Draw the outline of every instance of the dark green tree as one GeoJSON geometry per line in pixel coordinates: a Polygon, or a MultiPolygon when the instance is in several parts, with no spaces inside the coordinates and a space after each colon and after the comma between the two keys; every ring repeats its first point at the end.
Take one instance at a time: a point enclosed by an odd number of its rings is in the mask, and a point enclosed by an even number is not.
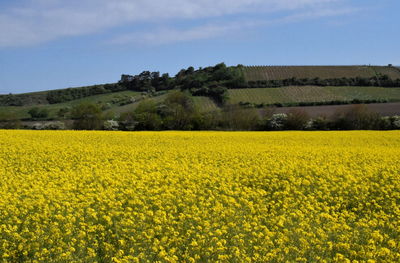
{"type": "Polygon", "coordinates": [[[95,104],[91,103],[82,103],[72,108],[71,113],[71,117],[74,121],[73,125],[74,129],[83,130],[97,130],[101,128],[102,127],[103,119],[102,112],[99,106],[95,104]]]}
{"type": "Polygon", "coordinates": [[[30,114],[32,119],[43,119],[48,117],[49,113],[47,109],[45,108],[33,107],[35,108],[31,108],[28,112],[28,114],[30,114]]]}
{"type": "Polygon", "coordinates": [[[193,116],[197,113],[192,99],[189,95],[184,92],[178,92],[178,91],[169,94],[162,105],[159,106],[159,113],[163,118],[164,128],[172,130],[190,130],[193,128],[192,121],[193,116]]]}

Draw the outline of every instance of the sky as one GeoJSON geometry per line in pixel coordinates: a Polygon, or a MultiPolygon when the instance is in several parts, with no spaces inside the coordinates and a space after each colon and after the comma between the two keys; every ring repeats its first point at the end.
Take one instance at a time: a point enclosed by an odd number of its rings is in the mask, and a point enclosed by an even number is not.
{"type": "Polygon", "coordinates": [[[400,20],[398,16],[400,1],[394,0],[194,0],[0,0],[0,94],[19,93],[117,82],[122,74],[138,74],[145,70],[165,72],[175,75],[180,69],[192,66],[197,68],[224,62],[228,65],[372,65],[400,65],[399,32],[400,20]]]}

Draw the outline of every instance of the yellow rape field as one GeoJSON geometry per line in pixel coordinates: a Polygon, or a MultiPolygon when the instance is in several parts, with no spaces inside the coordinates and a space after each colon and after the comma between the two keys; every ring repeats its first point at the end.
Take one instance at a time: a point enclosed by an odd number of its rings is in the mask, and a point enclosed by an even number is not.
{"type": "Polygon", "coordinates": [[[400,262],[400,132],[369,132],[363,131],[341,132],[148,132],[139,133],[69,131],[0,131],[0,262],[370,262],[400,262]]]}

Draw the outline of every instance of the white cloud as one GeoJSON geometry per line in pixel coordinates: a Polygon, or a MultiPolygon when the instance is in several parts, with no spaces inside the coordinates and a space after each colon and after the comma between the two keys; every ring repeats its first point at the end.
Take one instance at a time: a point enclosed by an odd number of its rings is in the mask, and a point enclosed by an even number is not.
{"type": "Polygon", "coordinates": [[[166,27],[156,29],[150,32],[133,32],[121,35],[107,42],[110,44],[126,45],[127,44],[152,45],[161,45],[175,43],[209,39],[214,38],[221,38],[235,34],[236,35],[240,32],[250,29],[261,27],[270,26],[276,24],[292,23],[310,19],[314,19],[320,17],[327,17],[351,14],[357,11],[357,9],[346,8],[336,10],[324,9],[313,12],[306,12],[270,20],[254,20],[229,23],[224,23],[208,24],[187,29],[180,30],[166,27]]]}
{"type": "MultiPolygon", "coordinates": [[[[92,34],[123,25],[134,25],[139,22],[150,23],[168,22],[174,20],[190,20],[197,19],[222,18],[226,15],[264,13],[270,13],[278,11],[291,11],[318,10],[323,9],[341,0],[152,0],[72,0],[68,1],[60,0],[24,0],[22,5],[5,8],[0,12],[0,47],[32,45],[64,37],[92,34]]],[[[169,32],[165,31],[162,39],[166,43],[174,41],[167,39],[174,36],[183,40],[207,38],[232,30],[231,26],[204,26],[187,30],[179,33],[172,28],[169,32]]],[[[151,34],[143,35],[144,40],[153,38],[151,34]]]]}
{"type": "Polygon", "coordinates": [[[180,30],[172,28],[167,27],[159,28],[150,32],[136,32],[122,35],[117,37],[109,42],[111,44],[121,44],[123,45],[132,43],[135,44],[158,45],[168,44],[173,43],[179,42],[183,42],[208,39],[213,38],[218,38],[226,36],[246,27],[253,23],[227,23],[223,24],[208,24],[201,26],[194,27],[187,29],[180,30]]]}

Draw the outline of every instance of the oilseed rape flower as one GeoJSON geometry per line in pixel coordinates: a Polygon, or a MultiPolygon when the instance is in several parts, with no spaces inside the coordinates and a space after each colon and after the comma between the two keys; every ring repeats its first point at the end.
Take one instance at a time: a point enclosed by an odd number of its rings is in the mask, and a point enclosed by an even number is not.
{"type": "Polygon", "coordinates": [[[74,131],[1,131],[0,136],[0,262],[400,262],[400,131],[373,132],[369,131],[334,132],[128,132],[74,131]]]}

